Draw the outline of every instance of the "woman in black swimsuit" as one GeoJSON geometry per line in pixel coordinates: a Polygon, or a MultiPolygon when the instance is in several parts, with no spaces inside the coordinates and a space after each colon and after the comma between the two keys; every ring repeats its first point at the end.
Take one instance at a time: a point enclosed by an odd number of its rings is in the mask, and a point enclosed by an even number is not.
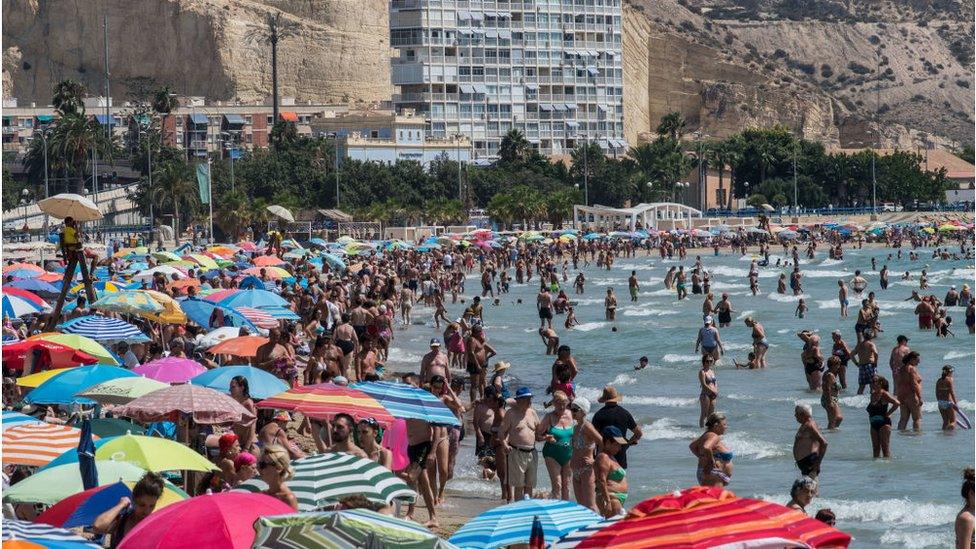
{"type": "Polygon", "coordinates": [[[866,409],[869,416],[871,438],[874,458],[890,458],[890,439],[892,422],[890,417],[900,406],[900,401],[888,392],[889,386],[888,380],[884,376],[875,375],[871,384],[871,397],[866,409]]]}
{"type": "Polygon", "coordinates": [[[157,474],[149,471],[135,485],[132,492],[132,499],[123,496],[115,506],[99,515],[94,521],[93,528],[96,533],[103,534],[110,534],[110,549],[116,548],[121,542],[126,534],[153,512],[164,488],[164,480],[157,474]]]}

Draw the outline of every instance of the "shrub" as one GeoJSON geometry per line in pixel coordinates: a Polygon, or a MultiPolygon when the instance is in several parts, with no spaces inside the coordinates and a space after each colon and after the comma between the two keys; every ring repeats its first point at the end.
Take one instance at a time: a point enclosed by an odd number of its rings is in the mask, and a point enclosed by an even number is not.
{"type": "Polygon", "coordinates": [[[830,78],[834,73],[830,65],[824,63],[821,67],[821,76],[824,78],[830,78]]]}
{"type": "Polygon", "coordinates": [[[848,63],[848,69],[855,73],[855,74],[862,75],[872,72],[870,68],[853,61],[848,63]]]}
{"type": "Polygon", "coordinates": [[[970,88],[970,84],[969,82],[965,80],[960,79],[955,81],[956,85],[963,88],[970,88]]]}
{"type": "Polygon", "coordinates": [[[876,45],[880,44],[881,40],[880,39],[877,35],[871,35],[868,39],[868,40],[872,45],[876,45]]]}

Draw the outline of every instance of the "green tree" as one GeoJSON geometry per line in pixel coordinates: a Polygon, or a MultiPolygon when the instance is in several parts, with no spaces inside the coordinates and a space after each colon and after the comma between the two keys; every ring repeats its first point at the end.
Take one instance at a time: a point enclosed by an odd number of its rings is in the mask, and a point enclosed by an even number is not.
{"type": "Polygon", "coordinates": [[[57,112],[62,116],[79,114],[84,116],[85,110],[83,99],[87,93],[85,86],[77,81],[69,80],[62,80],[56,84],[53,91],[52,104],[57,112]]]}
{"type": "Polygon", "coordinates": [[[151,107],[154,112],[160,115],[165,115],[169,114],[178,107],[178,100],[167,85],[155,91],[153,94],[151,102],[151,107]]]}
{"type": "Polygon", "coordinates": [[[549,192],[543,197],[547,220],[557,229],[561,228],[565,220],[572,218],[574,205],[582,203],[583,198],[582,193],[579,189],[573,188],[564,188],[549,192]]]}
{"type": "Polygon", "coordinates": [[[656,130],[659,137],[666,137],[675,140],[680,140],[684,132],[686,126],[686,122],[683,117],[679,112],[671,112],[662,118],[656,130]]]}
{"type": "Polygon", "coordinates": [[[156,206],[164,211],[168,209],[173,213],[176,232],[179,236],[184,219],[193,214],[196,207],[200,204],[198,183],[194,171],[186,161],[181,158],[154,165],[153,187],[148,192],[148,199],[153,201],[156,206]]]}
{"type": "Polygon", "coordinates": [[[518,129],[510,129],[503,138],[500,144],[499,155],[499,162],[506,164],[520,164],[530,159],[533,151],[531,144],[518,129]]]}
{"type": "Polygon", "coordinates": [[[266,43],[271,46],[273,120],[277,123],[279,119],[278,63],[278,45],[281,40],[298,35],[299,31],[298,25],[294,21],[285,18],[282,11],[275,11],[266,15],[265,26],[254,29],[246,35],[246,40],[252,43],[266,43]]]}

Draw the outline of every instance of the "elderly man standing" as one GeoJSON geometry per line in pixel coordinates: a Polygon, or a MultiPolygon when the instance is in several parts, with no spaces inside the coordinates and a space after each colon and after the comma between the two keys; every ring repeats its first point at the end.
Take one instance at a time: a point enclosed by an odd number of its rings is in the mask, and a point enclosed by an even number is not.
{"type": "Polygon", "coordinates": [[[506,414],[499,428],[498,437],[501,442],[500,446],[506,456],[507,472],[509,484],[514,490],[514,501],[521,501],[526,496],[531,497],[536,484],[536,476],[538,461],[538,452],[535,446],[536,440],[536,429],[540,422],[539,417],[531,406],[532,392],[528,387],[522,387],[516,391],[515,399],[517,403],[506,414]]]}
{"type": "Polygon", "coordinates": [[[793,455],[801,475],[816,479],[820,472],[820,467],[827,450],[828,443],[821,433],[812,415],[812,410],[810,406],[805,404],[798,404],[795,408],[795,419],[800,424],[796,433],[793,446],[793,455]]]}

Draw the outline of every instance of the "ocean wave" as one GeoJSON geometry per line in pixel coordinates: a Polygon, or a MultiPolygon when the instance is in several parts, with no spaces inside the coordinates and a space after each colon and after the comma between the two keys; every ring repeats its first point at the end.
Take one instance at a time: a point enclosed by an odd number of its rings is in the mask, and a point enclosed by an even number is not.
{"type": "Polygon", "coordinates": [[[663,356],[661,360],[668,363],[700,363],[701,359],[701,355],[691,354],[684,354],[668,353],[663,356]]]}
{"type": "Polygon", "coordinates": [[[387,362],[396,363],[410,363],[418,366],[423,357],[421,355],[404,351],[402,348],[392,347],[389,352],[387,362]]]}
{"type": "Polygon", "coordinates": [[[738,316],[736,318],[737,320],[741,320],[748,316],[752,316],[757,312],[754,310],[745,310],[740,312],[738,316]]]}
{"type": "Polygon", "coordinates": [[[787,446],[766,441],[757,438],[749,434],[735,432],[724,434],[723,439],[732,451],[738,456],[749,456],[755,459],[762,459],[782,456],[790,454],[790,450],[787,446]]]}
{"type": "Polygon", "coordinates": [[[834,278],[843,279],[852,275],[852,272],[844,270],[843,271],[837,270],[830,270],[810,269],[802,271],[803,276],[806,278],[834,278]]]}
{"type": "Polygon", "coordinates": [[[795,303],[801,299],[809,300],[810,296],[807,294],[794,295],[790,294],[780,294],[775,292],[771,293],[766,296],[771,300],[783,303],[795,303]]]}
{"type": "Polygon", "coordinates": [[[665,417],[646,425],[642,425],[643,438],[649,440],[692,440],[701,434],[696,430],[679,425],[677,421],[665,417]]]}
{"type": "Polygon", "coordinates": [[[833,259],[828,257],[823,260],[818,264],[821,266],[832,266],[840,264],[845,261],[842,259],[833,259]]]}
{"type": "Polygon", "coordinates": [[[674,315],[679,314],[679,311],[671,309],[657,309],[645,307],[643,308],[624,308],[621,316],[634,317],[661,316],[674,315]]]}
{"type": "Polygon", "coordinates": [[[953,545],[953,537],[948,533],[922,532],[915,530],[887,530],[881,535],[880,542],[885,545],[909,548],[950,547],[953,545]]]}
{"type": "Polygon", "coordinates": [[[943,356],[943,360],[954,360],[958,359],[972,356],[975,354],[973,350],[969,350],[967,351],[951,351],[943,356]]]}
{"type": "Polygon", "coordinates": [[[594,322],[589,322],[583,323],[577,326],[574,326],[573,330],[582,331],[590,331],[598,329],[607,325],[609,323],[605,321],[598,321],[594,322]]]}
{"type": "MultiPolygon", "coordinates": [[[[906,499],[888,499],[865,501],[840,500],[827,498],[819,498],[814,501],[819,508],[830,508],[835,514],[838,521],[872,523],[902,526],[939,526],[952,523],[959,506],[917,502],[906,499]]],[[[760,495],[756,498],[786,505],[790,501],[788,497],[780,495],[773,496],[760,495]]]]}

